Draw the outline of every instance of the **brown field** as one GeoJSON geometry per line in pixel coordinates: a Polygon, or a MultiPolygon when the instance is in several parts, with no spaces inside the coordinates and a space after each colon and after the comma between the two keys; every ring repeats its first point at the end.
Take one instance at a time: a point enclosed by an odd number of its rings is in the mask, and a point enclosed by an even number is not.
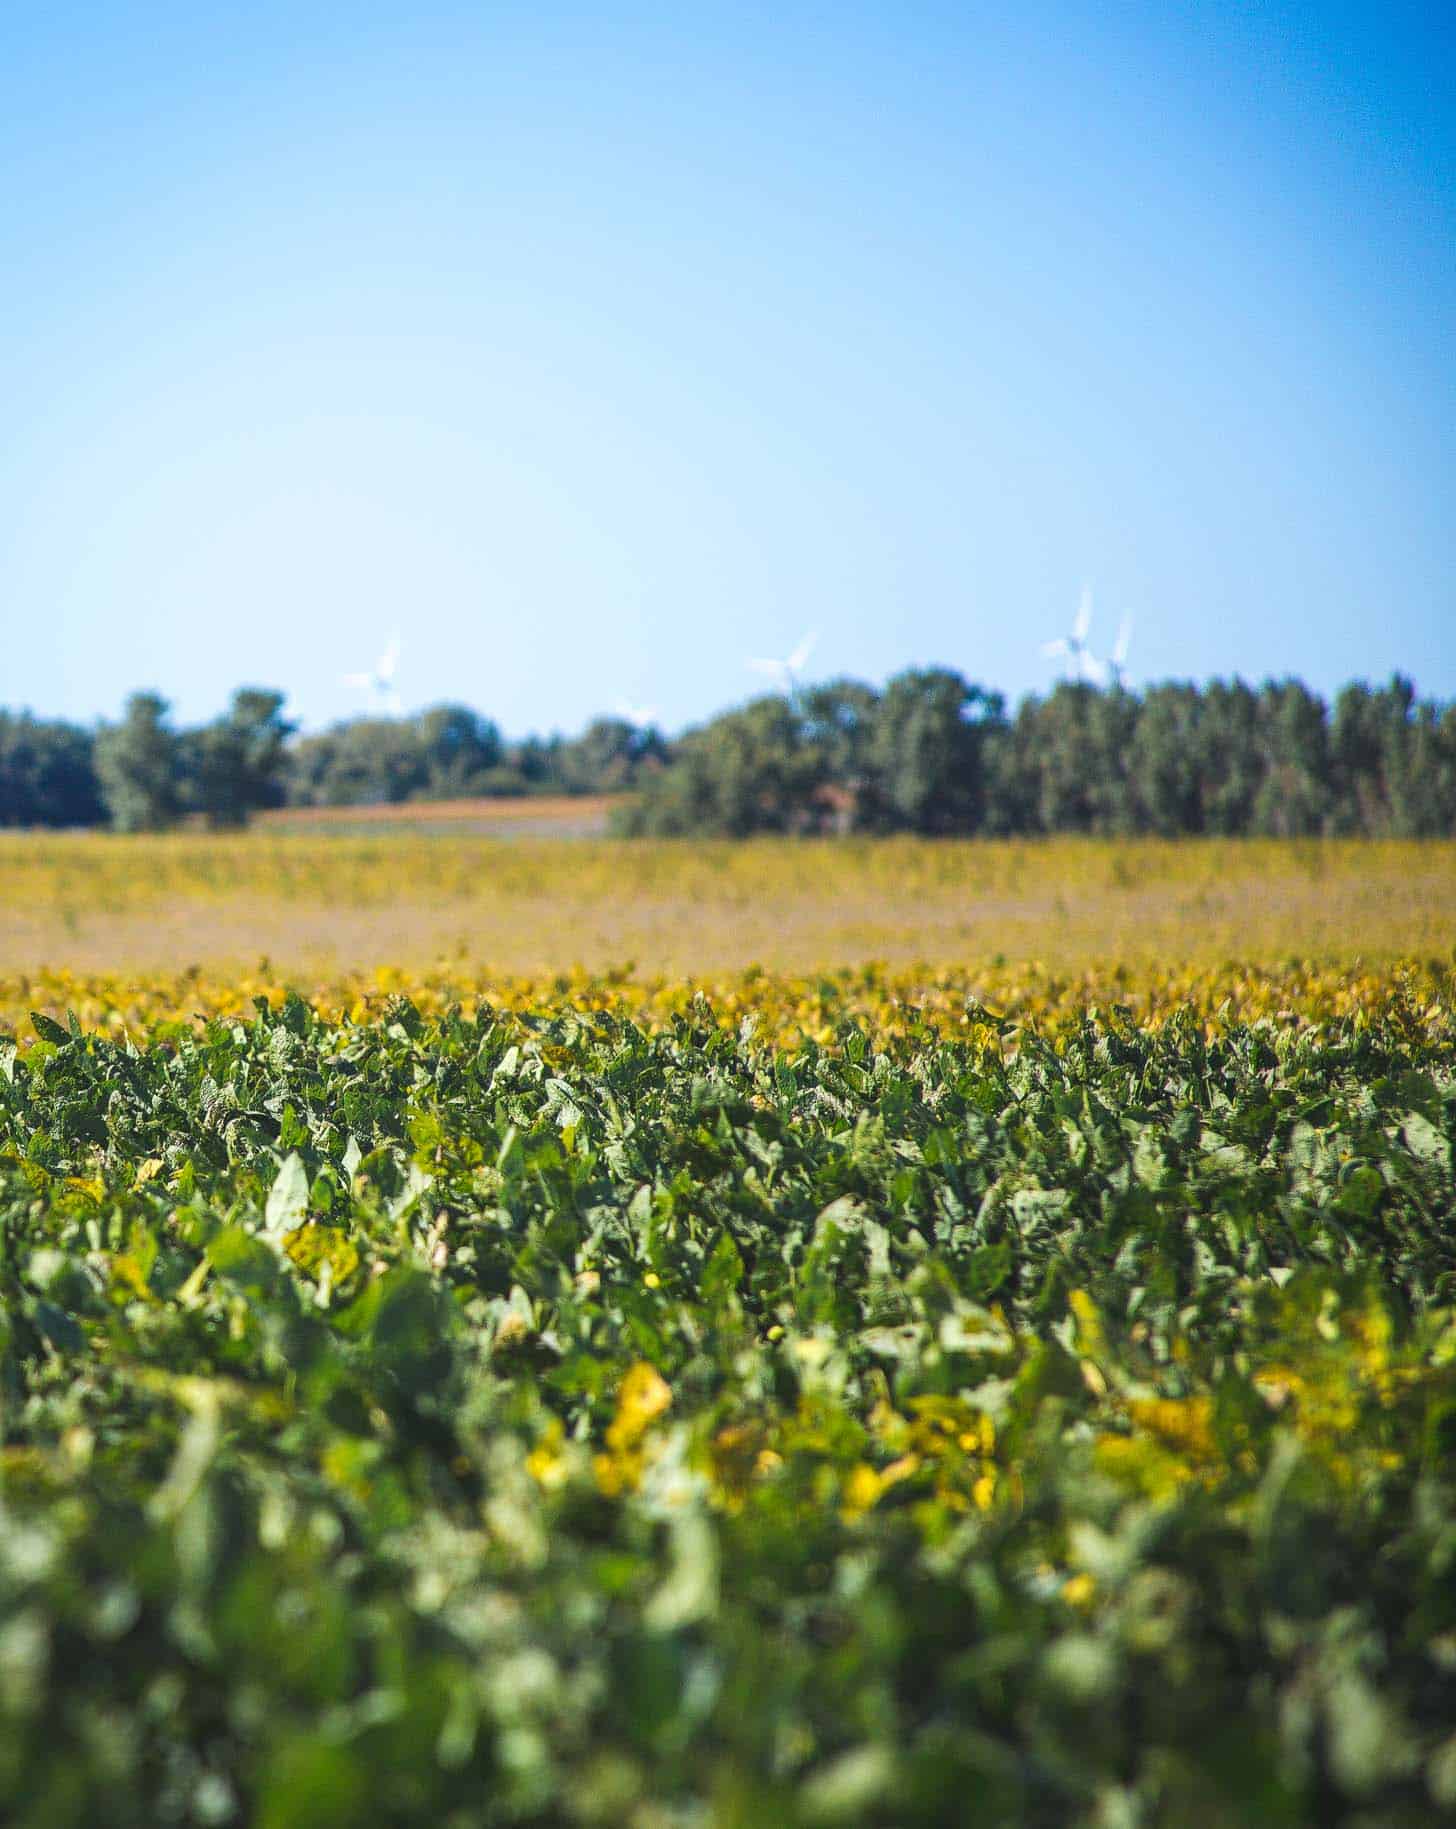
{"type": "Polygon", "coordinates": [[[486,836],[442,822],[430,833],[386,828],[360,835],[272,827],[232,837],[186,834],[130,839],[99,835],[0,835],[0,977],[52,968],[82,972],[239,968],[307,973],[449,963],[475,975],[634,965],[639,973],[707,974],[755,964],[790,972],[877,961],[955,966],[1034,959],[1060,971],[1095,965],[1451,958],[1456,938],[1456,842],[1100,841],[639,843],[486,836]]]}
{"type": "Polygon", "coordinates": [[[257,819],[257,828],[266,832],[295,831],[341,833],[376,831],[382,829],[445,829],[503,836],[527,834],[568,837],[604,836],[613,802],[610,796],[558,796],[482,797],[360,806],[291,807],[263,813],[257,819]]]}

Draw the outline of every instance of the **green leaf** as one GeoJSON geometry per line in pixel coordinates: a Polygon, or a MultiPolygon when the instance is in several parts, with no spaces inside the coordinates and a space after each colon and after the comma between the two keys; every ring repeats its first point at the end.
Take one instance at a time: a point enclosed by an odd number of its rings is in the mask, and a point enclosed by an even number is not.
{"type": "Polygon", "coordinates": [[[265,1229],[272,1236],[277,1237],[300,1226],[307,1215],[309,1188],[308,1178],[302,1159],[295,1151],[287,1156],[279,1169],[271,1188],[265,1208],[265,1229]]]}
{"type": "Polygon", "coordinates": [[[1444,1133],[1422,1113],[1414,1110],[1405,1116],[1401,1129],[1401,1135],[1408,1149],[1420,1160],[1450,1167],[1451,1159],[1451,1145],[1444,1133]]]}
{"type": "Polygon", "coordinates": [[[670,1632],[708,1616],[717,1609],[719,1564],[717,1537],[710,1518],[694,1508],[675,1518],[670,1533],[671,1558],[667,1575],[646,1604],[644,1621],[652,1631],[670,1632]]]}
{"type": "Polygon", "coordinates": [[[709,1307],[718,1307],[738,1288],[744,1274],[743,1260],[731,1232],[725,1229],[720,1235],[703,1269],[700,1285],[702,1299],[709,1307]]]}
{"type": "Polygon", "coordinates": [[[811,1825],[861,1822],[891,1792],[895,1781],[895,1759],[890,1749],[881,1745],[866,1745],[841,1753],[815,1770],[802,1786],[799,1795],[799,1809],[802,1820],[811,1825]]]}
{"type": "Polygon", "coordinates": [[[369,1785],[364,1769],[350,1748],[331,1744],[321,1737],[298,1735],[288,1740],[268,1758],[261,1783],[256,1820],[259,1829],[297,1829],[306,1823],[310,1829],[351,1829],[370,1818],[369,1785]]]}

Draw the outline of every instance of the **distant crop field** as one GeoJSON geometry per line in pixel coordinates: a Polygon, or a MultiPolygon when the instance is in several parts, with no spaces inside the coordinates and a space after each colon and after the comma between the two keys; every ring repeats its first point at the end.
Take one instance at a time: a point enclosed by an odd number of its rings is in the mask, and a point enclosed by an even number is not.
{"type": "Polygon", "coordinates": [[[377,831],[382,828],[431,831],[443,828],[498,835],[527,832],[547,836],[602,836],[613,804],[609,796],[498,796],[367,805],[288,807],[255,815],[255,827],[262,832],[304,831],[310,834],[377,831]]]}
{"type": "Polygon", "coordinates": [[[1448,956],[1456,937],[1456,844],[1448,842],[762,841],[741,844],[490,838],[442,826],[428,835],[405,830],[345,835],[299,830],[128,839],[105,835],[0,836],[0,972],[254,968],[266,957],[274,971],[303,978],[383,966],[419,969],[447,960],[463,975],[617,968],[630,961],[646,975],[736,971],[753,964],[791,972],[877,961],[963,966],[1034,960],[1063,971],[1106,965],[1448,956]]]}

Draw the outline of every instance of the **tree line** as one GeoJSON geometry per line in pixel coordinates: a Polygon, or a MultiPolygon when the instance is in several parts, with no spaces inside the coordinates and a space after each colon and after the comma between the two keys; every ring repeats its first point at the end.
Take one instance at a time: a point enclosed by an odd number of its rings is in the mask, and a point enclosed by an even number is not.
{"type": "Polygon", "coordinates": [[[766,697],[718,717],[679,740],[668,765],[648,778],[620,821],[624,831],[653,835],[908,831],[932,835],[1087,833],[1105,835],[1456,835],[1456,706],[1418,700],[1412,683],[1398,675],[1385,687],[1350,684],[1329,705],[1299,681],[1166,683],[1139,693],[1063,682],[1045,696],[1028,696],[1010,716],[1003,698],[944,668],[904,672],[879,691],[849,679],[808,688],[790,698],[766,697]]]}
{"type": "Polygon", "coordinates": [[[244,687],[218,720],[181,730],[158,694],[133,694],[120,721],[93,728],[0,711],[0,826],[110,826],[123,831],[164,828],[190,818],[218,828],[242,825],[255,812],[287,805],[340,807],[486,795],[617,794],[616,828],[631,836],[919,832],[930,835],[1093,833],[1102,835],[1456,835],[1456,705],[1419,699],[1409,679],[1345,686],[1329,704],[1297,680],[1158,684],[1140,693],[1067,682],[1008,711],[1004,698],[945,668],[904,672],[879,689],[848,679],[752,700],[672,740],[613,717],[597,719],[578,735],[506,739],[493,721],[462,705],[441,705],[409,718],[360,717],[303,737],[285,716],[281,692],[244,687]]]}
{"type": "Polygon", "coordinates": [[[671,751],[662,735],[609,717],[597,720],[576,738],[554,736],[508,741],[493,721],[464,706],[443,704],[411,717],[362,717],[304,737],[284,715],[284,694],[253,686],[236,691],[228,711],[210,723],[182,730],[172,722],[168,702],[153,692],[134,693],[118,723],[89,727],[0,710],[0,827],[78,827],[108,824],[118,831],[160,830],[190,819],[219,829],[243,825],[255,813],[288,805],[345,807],[492,795],[622,793],[634,788],[644,768],[665,766],[671,751]]]}

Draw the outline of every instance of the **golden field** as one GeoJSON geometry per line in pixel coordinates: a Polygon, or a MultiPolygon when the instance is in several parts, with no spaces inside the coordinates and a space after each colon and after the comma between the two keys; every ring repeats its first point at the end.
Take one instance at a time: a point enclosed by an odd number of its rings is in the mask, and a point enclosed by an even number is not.
{"type": "Polygon", "coordinates": [[[847,1014],[884,1029],[930,1019],[951,1030],[965,1026],[968,997],[1013,1020],[1066,1021],[1089,1005],[1125,1005],[1143,1019],[1187,1005],[1204,1017],[1297,1013],[1317,1020],[1402,999],[1414,1010],[1448,1011],[1456,912],[1456,844],[1346,841],[866,841],[686,843],[490,837],[449,831],[376,835],[260,831],[234,836],[7,835],[0,843],[0,1021],[17,1028],[31,1009],[118,1024],[241,1009],[289,985],[341,1012],[403,990],[427,1008],[479,999],[521,1008],[562,997],[632,1009],[655,1021],[705,990],[723,1022],[756,1014],[772,1031],[824,1036],[847,1014]]]}

